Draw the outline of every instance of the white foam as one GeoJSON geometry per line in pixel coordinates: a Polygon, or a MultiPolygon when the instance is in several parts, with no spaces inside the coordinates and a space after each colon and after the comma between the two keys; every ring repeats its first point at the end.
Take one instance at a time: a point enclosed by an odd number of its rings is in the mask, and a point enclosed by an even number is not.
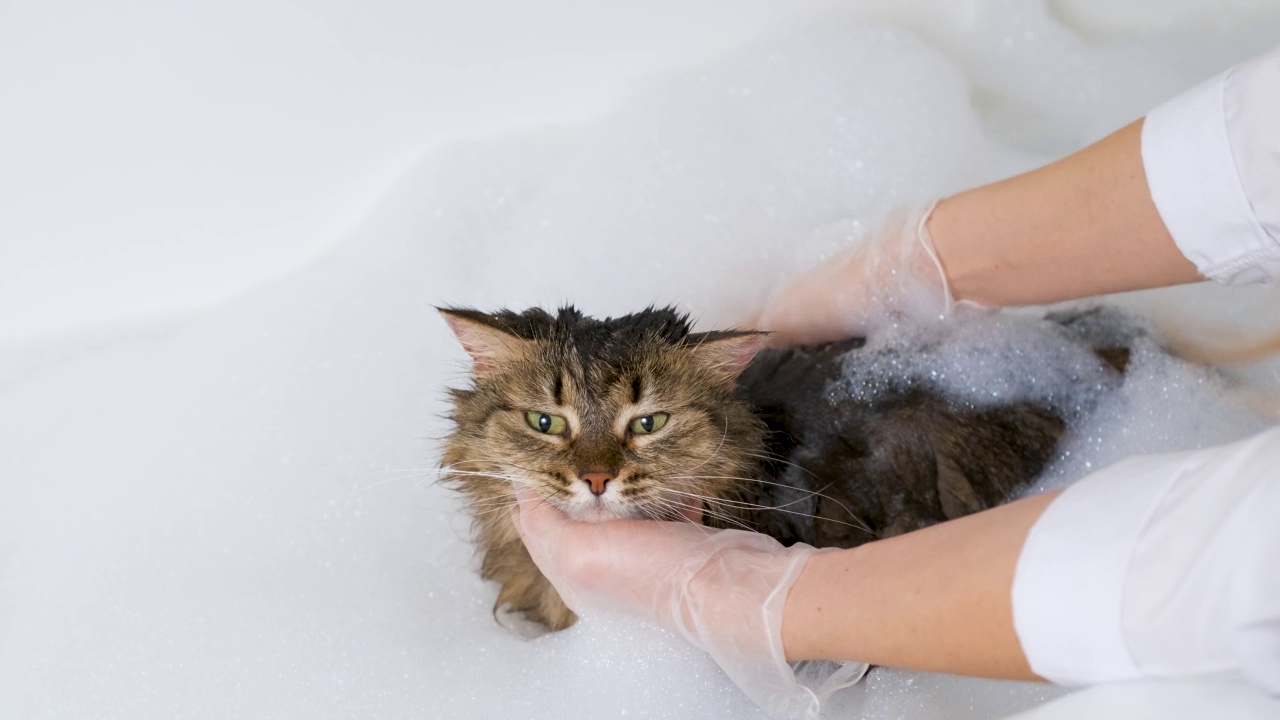
{"type": "Polygon", "coordinates": [[[1031,488],[1032,492],[1060,486],[1127,457],[1206,447],[1241,439],[1276,422],[1280,394],[1179,357],[1176,349],[1138,317],[1085,305],[1060,309],[1055,317],[1074,319],[1064,326],[1037,311],[958,319],[944,324],[893,326],[870,335],[865,346],[846,355],[844,377],[828,389],[832,400],[874,401],[879,395],[918,388],[943,396],[960,408],[983,408],[1025,402],[1051,409],[1067,421],[1068,431],[1058,457],[1031,488]],[[1116,374],[1094,350],[1125,347],[1130,352],[1123,376],[1116,374]]]}
{"type": "Polygon", "coordinates": [[[1267,411],[1266,403],[1253,403],[1276,391],[1241,383],[1216,370],[1191,363],[1170,354],[1148,339],[1135,343],[1123,384],[1114,392],[1103,393],[1096,408],[1073,427],[1058,462],[1046,472],[1036,489],[1058,486],[1128,457],[1207,447],[1247,437],[1278,421],[1276,415],[1267,411]]]}
{"type": "Polygon", "coordinates": [[[865,346],[845,356],[845,377],[830,390],[834,397],[847,396],[860,401],[871,401],[884,392],[921,388],[941,394],[958,406],[979,408],[1025,401],[1048,407],[1066,416],[1079,415],[1097,404],[1113,380],[1102,360],[1073,332],[1048,320],[1024,315],[1009,314],[921,326],[895,326],[870,335],[865,346]]]}
{"type": "MultiPolygon", "coordinates": [[[[188,716],[567,718],[631,715],[654,718],[759,716],[706,658],[657,631],[589,620],[564,633],[527,641],[492,622],[494,588],[476,578],[464,520],[449,493],[430,484],[445,385],[462,381],[463,357],[430,304],[523,305],[574,301],[592,314],[623,313],[654,301],[681,303],[710,327],[734,323],[762,299],[771,283],[834,249],[814,228],[849,218],[867,221],[896,203],[919,200],[1033,165],[1160,100],[1166,88],[1198,79],[1185,62],[1187,43],[1163,47],[1160,32],[1102,48],[1079,40],[1047,16],[1018,4],[976,11],[961,30],[917,19],[929,42],[902,28],[864,26],[848,16],[769,39],[709,69],[656,82],[610,119],[582,133],[547,132],[466,146],[424,160],[345,244],[301,271],[201,315],[36,368],[0,395],[0,475],[8,497],[0,506],[0,716],[146,717],[188,716]],[[1133,77],[1131,64],[1160,68],[1161,83],[1133,77]]],[[[869,717],[989,717],[1053,695],[1053,689],[876,670],[848,701],[869,717]]],[[[1171,401],[1181,415],[1221,396],[1220,387],[1151,356],[1126,392],[1128,416],[1147,422],[1149,444],[1199,442],[1236,433],[1234,409],[1221,407],[1222,428],[1163,424],[1171,401]]],[[[1205,26],[1171,29],[1198,39],[1216,57],[1242,58],[1258,46],[1205,26]]],[[[1140,446],[1119,419],[1098,429],[1116,444],[1071,449],[1098,462],[1140,446]]],[[[996,375],[1014,393],[1026,378],[996,375]]]]}

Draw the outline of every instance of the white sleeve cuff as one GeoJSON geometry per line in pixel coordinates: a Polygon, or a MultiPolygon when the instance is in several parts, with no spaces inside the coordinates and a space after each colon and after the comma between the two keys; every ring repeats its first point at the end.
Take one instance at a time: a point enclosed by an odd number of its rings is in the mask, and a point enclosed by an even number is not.
{"type": "Polygon", "coordinates": [[[1152,482],[1170,484],[1183,457],[1171,455],[1168,463],[1151,463],[1152,458],[1137,458],[1121,462],[1076,483],[1055,499],[1031,529],[1018,561],[1011,594],[1015,629],[1032,671],[1053,683],[1072,686],[1141,677],[1125,638],[1122,609],[1132,553],[1150,516],[1164,494],[1152,482]]]}
{"type": "MultiPolygon", "coordinates": [[[[1251,163],[1255,154],[1267,155],[1268,147],[1233,148],[1228,122],[1238,123],[1240,118],[1227,119],[1226,104],[1248,106],[1251,115],[1271,115],[1265,77],[1255,77],[1254,67],[1265,61],[1273,62],[1274,53],[1223,73],[1157,107],[1147,115],[1142,131],[1141,152],[1149,188],[1156,208],[1179,249],[1205,276],[1225,284],[1273,282],[1280,278],[1280,245],[1270,237],[1259,220],[1238,172],[1236,151],[1247,154],[1251,163]],[[1255,101],[1241,103],[1254,95],[1262,96],[1255,101]]],[[[1274,131],[1248,140],[1270,144],[1277,137],[1274,131]]],[[[1276,194],[1276,187],[1255,187],[1257,193],[1276,194]]],[[[1253,118],[1254,123],[1271,122],[1271,118],[1253,118]]]]}
{"type": "Polygon", "coordinates": [[[1134,458],[1083,479],[1059,496],[1032,527],[1018,560],[1011,594],[1015,630],[1031,669],[1046,679],[1069,686],[1144,678],[1246,678],[1270,692],[1280,694],[1280,532],[1280,484],[1275,480],[1280,461],[1280,427],[1233,444],[1192,452],[1134,458]]]}

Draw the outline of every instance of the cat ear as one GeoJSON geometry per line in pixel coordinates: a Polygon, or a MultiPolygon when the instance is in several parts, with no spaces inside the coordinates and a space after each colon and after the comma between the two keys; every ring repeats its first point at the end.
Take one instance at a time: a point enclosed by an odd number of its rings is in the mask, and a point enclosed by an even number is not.
{"type": "Polygon", "coordinates": [[[724,380],[734,382],[760,350],[764,348],[769,334],[765,332],[745,331],[714,331],[689,335],[685,342],[691,346],[691,351],[701,364],[724,380]]]}
{"type": "Polygon", "coordinates": [[[508,363],[528,357],[533,342],[516,336],[500,325],[493,317],[478,311],[460,308],[437,308],[443,318],[462,346],[473,359],[473,371],[478,374],[490,372],[508,363]]]}

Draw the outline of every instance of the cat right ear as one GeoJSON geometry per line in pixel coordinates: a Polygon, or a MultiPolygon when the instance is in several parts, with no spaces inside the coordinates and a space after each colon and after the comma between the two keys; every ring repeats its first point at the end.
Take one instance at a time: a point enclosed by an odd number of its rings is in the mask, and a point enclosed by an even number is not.
{"type": "Polygon", "coordinates": [[[462,308],[437,308],[443,318],[462,346],[473,359],[473,371],[478,375],[490,372],[507,364],[528,357],[532,342],[514,335],[503,327],[491,316],[478,311],[462,308]]]}

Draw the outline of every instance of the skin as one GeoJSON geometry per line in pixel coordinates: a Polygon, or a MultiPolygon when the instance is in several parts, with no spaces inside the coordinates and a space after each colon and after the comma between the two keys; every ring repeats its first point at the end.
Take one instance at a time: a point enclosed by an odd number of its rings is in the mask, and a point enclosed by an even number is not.
{"type": "Polygon", "coordinates": [[[1109,293],[1192,283],[1203,279],[1175,245],[1150,196],[1141,155],[1142,120],[1138,120],[1094,144],[1047,166],[945,199],[937,205],[928,226],[955,299],[995,306],[1042,304],[1109,293]]]}
{"type": "Polygon", "coordinates": [[[1054,491],[901,536],[811,558],[788,596],[781,633],[788,660],[850,658],[879,665],[1006,679],[1040,679],[1031,672],[1014,631],[1010,590],[1020,550],[1032,525],[1058,493],[1054,491]]]}
{"type": "MultiPolygon", "coordinates": [[[[1014,630],[1011,597],[1014,570],[1029,531],[1057,494],[1047,493],[910,534],[812,558],[788,596],[781,633],[789,659],[853,658],[871,663],[992,678],[1034,679],[1014,630]]],[[[937,204],[928,226],[955,298],[995,306],[1046,303],[1107,293],[1189,283],[1203,279],[1175,245],[1151,198],[1141,160],[1141,119],[1081,151],[1039,169],[954,196],[937,204]]]]}

